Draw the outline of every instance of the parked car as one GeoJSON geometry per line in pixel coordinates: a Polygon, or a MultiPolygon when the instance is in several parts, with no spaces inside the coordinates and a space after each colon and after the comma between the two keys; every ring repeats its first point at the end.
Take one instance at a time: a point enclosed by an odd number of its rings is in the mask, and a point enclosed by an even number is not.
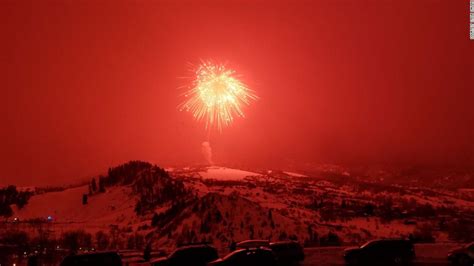
{"type": "Polygon", "coordinates": [[[205,266],[209,262],[218,259],[218,255],[217,250],[213,247],[209,245],[205,244],[200,244],[198,245],[190,245],[181,247],[177,249],[167,257],[162,257],[151,261],[151,265],[156,266],[205,266]]]}
{"type": "Polygon", "coordinates": [[[94,253],[88,253],[76,255],[70,255],[64,258],[60,265],[63,266],[122,266],[122,260],[120,256],[117,252],[96,252],[94,253]]]}
{"type": "Polygon", "coordinates": [[[209,266],[277,266],[277,261],[275,256],[272,250],[267,248],[251,248],[249,249],[240,249],[230,253],[222,259],[218,259],[214,261],[207,264],[209,266]]]}
{"type": "Polygon", "coordinates": [[[274,253],[276,257],[279,264],[284,265],[292,264],[296,262],[300,262],[304,260],[305,256],[302,246],[298,242],[294,241],[281,241],[279,242],[273,242],[269,244],[270,248],[274,253]]]}
{"type": "Polygon", "coordinates": [[[386,263],[390,265],[404,265],[409,264],[415,259],[415,253],[413,244],[410,240],[392,239],[386,239],[384,240],[372,240],[357,248],[349,248],[344,251],[344,258],[347,264],[355,265],[360,264],[375,264],[380,265],[380,263],[386,263]]]}
{"type": "Polygon", "coordinates": [[[468,266],[474,265],[474,242],[471,243],[466,245],[462,247],[452,250],[448,253],[448,259],[452,264],[461,266],[470,265],[468,266]]]}
{"type": "Polygon", "coordinates": [[[256,248],[265,247],[269,247],[270,243],[268,240],[247,240],[239,242],[236,245],[236,249],[241,249],[256,248]]]}

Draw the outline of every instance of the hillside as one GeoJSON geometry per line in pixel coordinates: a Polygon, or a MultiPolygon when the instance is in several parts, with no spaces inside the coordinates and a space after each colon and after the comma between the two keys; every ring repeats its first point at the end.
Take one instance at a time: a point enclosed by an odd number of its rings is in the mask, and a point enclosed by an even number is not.
{"type": "Polygon", "coordinates": [[[90,185],[71,188],[59,191],[34,194],[22,209],[13,206],[14,213],[9,219],[18,218],[23,229],[34,231],[29,222],[40,217],[57,239],[67,231],[81,229],[93,235],[100,231],[115,237],[118,247],[130,247],[130,240],[138,235],[146,240],[131,246],[141,249],[146,241],[150,241],[156,249],[170,249],[182,243],[202,241],[212,242],[223,250],[232,242],[250,238],[279,239],[296,239],[308,246],[352,244],[378,237],[413,237],[423,241],[462,241],[473,237],[474,199],[468,194],[459,193],[455,190],[423,186],[406,185],[365,180],[344,168],[324,168],[316,174],[295,171],[234,169],[223,167],[190,167],[169,169],[165,170],[147,163],[134,161],[108,170],[107,175],[93,178],[90,185]],[[82,202],[87,194],[87,203],[82,202]]]}
{"type": "Polygon", "coordinates": [[[100,229],[107,230],[110,224],[117,224],[124,226],[130,223],[135,223],[139,220],[134,211],[137,198],[132,192],[130,187],[117,186],[108,190],[104,193],[89,197],[88,204],[83,205],[81,200],[83,195],[88,193],[87,185],[79,187],[67,189],[63,191],[46,193],[32,197],[27,205],[21,209],[15,208],[15,212],[14,216],[20,219],[20,221],[25,221],[37,218],[47,219],[49,215],[55,224],[63,230],[84,228],[95,231],[100,229]]]}

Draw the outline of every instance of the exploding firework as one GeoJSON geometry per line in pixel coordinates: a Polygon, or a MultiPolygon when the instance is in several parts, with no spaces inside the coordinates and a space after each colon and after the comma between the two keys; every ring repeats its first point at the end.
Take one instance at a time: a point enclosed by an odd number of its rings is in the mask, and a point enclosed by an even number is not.
{"type": "Polygon", "coordinates": [[[206,61],[201,63],[194,71],[195,77],[189,89],[184,95],[186,99],[179,105],[179,109],[191,112],[196,120],[205,122],[206,129],[210,130],[215,128],[221,131],[223,127],[230,125],[233,121],[235,117],[244,117],[242,106],[251,104],[250,102],[257,99],[255,93],[239,80],[234,70],[226,68],[224,64],[216,64],[210,61],[206,61]]]}

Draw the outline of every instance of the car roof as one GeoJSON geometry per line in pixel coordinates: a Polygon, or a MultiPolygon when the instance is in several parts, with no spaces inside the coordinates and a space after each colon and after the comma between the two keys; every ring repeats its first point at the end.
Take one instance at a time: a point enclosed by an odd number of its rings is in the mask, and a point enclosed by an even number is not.
{"type": "Polygon", "coordinates": [[[295,244],[300,244],[296,241],[290,240],[286,241],[283,241],[271,242],[270,245],[280,245],[295,244]]]}
{"type": "Polygon", "coordinates": [[[223,258],[224,260],[234,255],[241,253],[245,253],[250,251],[261,252],[267,252],[272,253],[272,250],[271,250],[267,248],[249,248],[247,249],[239,249],[232,252],[228,254],[224,257],[223,258]]]}
{"type": "Polygon", "coordinates": [[[150,263],[152,264],[156,262],[166,260],[166,257],[156,257],[158,258],[154,258],[150,259],[150,263]]]}
{"type": "Polygon", "coordinates": [[[223,260],[225,260],[230,257],[234,255],[239,253],[246,252],[246,249],[239,249],[237,250],[236,250],[230,253],[223,257],[223,260]]]}
{"type": "Polygon", "coordinates": [[[173,256],[173,254],[175,254],[179,253],[183,251],[189,250],[200,249],[207,249],[208,251],[212,251],[210,250],[217,252],[217,250],[213,246],[205,244],[197,244],[195,245],[190,245],[179,247],[169,254],[168,258],[169,257],[173,256]]]}
{"type": "Polygon", "coordinates": [[[254,243],[269,243],[269,240],[243,240],[245,241],[241,241],[237,243],[237,245],[241,244],[254,243]]]}
{"type": "Polygon", "coordinates": [[[176,249],[177,250],[182,250],[198,248],[209,248],[214,249],[214,247],[210,245],[206,244],[188,244],[190,245],[181,246],[176,249]]]}
{"type": "Polygon", "coordinates": [[[361,247],[364,247],[369,245],[373,243],[388,243],[393,242],[408,243],[412,243],[408,240],[404,239],[373,239],[375,240],[371,240],[363,244],[361,247]]]}

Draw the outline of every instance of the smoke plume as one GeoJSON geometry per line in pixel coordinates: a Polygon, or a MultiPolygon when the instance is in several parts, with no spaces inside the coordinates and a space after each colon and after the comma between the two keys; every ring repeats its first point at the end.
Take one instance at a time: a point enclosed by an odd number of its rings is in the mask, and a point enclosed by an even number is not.
{"type": "Polygon", "coordinates": [[[205,140],[202,144],[201,149],[202,153],[208,164],[213,165],[212,156],[212,149],[210,145],[210,142],[206,141],[205,140]]]}

